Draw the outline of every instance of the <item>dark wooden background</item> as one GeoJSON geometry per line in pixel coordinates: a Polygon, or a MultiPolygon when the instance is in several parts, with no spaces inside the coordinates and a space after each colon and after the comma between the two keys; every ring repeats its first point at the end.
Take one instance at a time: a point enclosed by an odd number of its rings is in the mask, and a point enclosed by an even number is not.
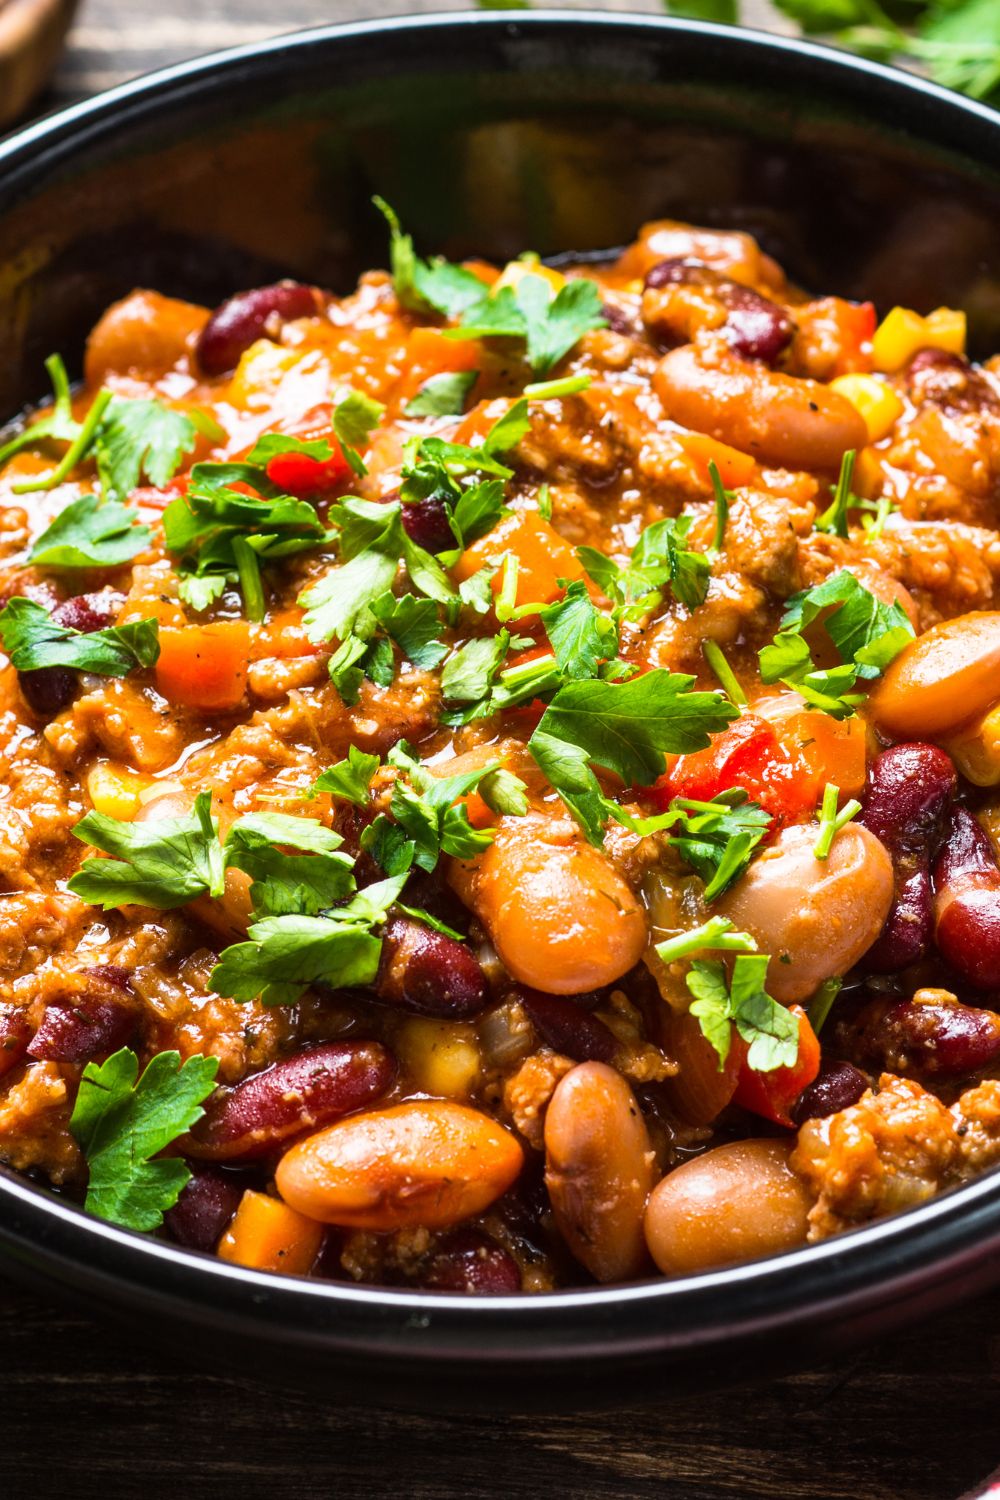
{"type": "MultiPolygon", "coordinates": [[[[641,1387],[619,1393],[629,1408],[612,1418],[534,1414],[496,1419],[413,1416],[313,1400],[191,1370],[143,1347],[140,1331],[131,1338],[0,1283],[0,1493],[8,1500],[178,1500],[279,1500],[334,1496],[339,1500],[563,1500],[808,1500],[956,1500],[1000,1460],[1000,1294],[918,1327],[848,1360],[744,1391],[645,1404],[641,1387]]],[[[69,51],[40,109],[64,103],[157,65],[318,21],[393,13],[404,7],[394,0],[84,0],[69,51]]],[[[774,22],[765,0],[748,0],[750,18],[774,22]]],[[[415,0],[409,9],[449,9],[449,0],[415,0]]],[[[632,0],[631,9],[655,8],[655,0],[632,0]]]]}

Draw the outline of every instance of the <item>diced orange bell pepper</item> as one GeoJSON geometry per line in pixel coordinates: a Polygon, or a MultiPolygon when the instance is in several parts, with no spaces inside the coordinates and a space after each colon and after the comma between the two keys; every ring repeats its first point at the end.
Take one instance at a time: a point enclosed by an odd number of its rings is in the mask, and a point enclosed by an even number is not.
{"type": "Polygon", "coordinates": [[[250,627],[246,621],[228,621],[159,631],[160,653],[156,665],[157,688],[173,704],[206,712],[233,710],[242,702],[246,687],[250,645],[250,627]]]}
{"type": "Polygon", "coordinates": [[[799,1051],[795,1064],[764,1073],[753,1070],[743,1061],[733,1100],[742,1107],[774,1123],[790,1128],[793,1124],[790,1113],[791,1107],[819,1073],[821,1057],[820,1044],[804,1010],[799,1005],[788,1007],[799,1021],[799,1051]]]}
{"type": "MultiPolygon", "coordinates": [[[[515,556],[519,566],[516,602],[518,606],[533,602],[550,603],[561,593],[560,579],[571,580],[583,578],[584,572],[572,546],[535,510],[516,511],[502,520],[486,535],[468,547],[454,567],[454,577],[462,582],[487,564],[499,562],[509,553],[515,556]]],[[[494,594],[501,587],[501,573],[493,579],[494,594]]]]}
{"type": "Polygon", "coordinates": [[[696,464],[704,479],[709,480],[709,463],[714,462],[718,470],[724,487],[732,489],[751,484],[757,464],[752,457],[708,435],[694,432],[685,432],[680,441],[685,451],[696,464]]]}
{"type": "Polygon", "coordinates": [[[417,327],[409,334],[405,357],[406,369],[401,379],[400,394],[405,399],[411,398],[428,379],[440,374],[479,370],[483,360],[483,350],[479,341],[448,339],[442,329],[431,327],[417,327]]]}
{"type": "Polygon", "coordinates": [[[738,786],[774,818],[773,832],[788,823],[795,823],[814,811],[817,798],[815,781],[801,758],[783,743],[772,724],[753,713],[746,713],[715,737],[708,748],[679,757],[650,790],[650,798],[657,807],[666,808],[674,797],[703,801],[712,800],[721,792],[738,786]]]}
{"type": "Polygon", "coordinates": [[[278,1199],[252,1189],[244,1193],[232,1222],[220,1241],[217,1253],[221,1259],[255,1269],[305,1275],[312,1268],[323,1242],[324,1227],[293,1209],[278,1199]]]}
{"type": "Polygon", "coordinates": [[[754,706],[774,726],[781,744],[804,765],[811,777],[814,799],[818,799],[827,783],[836,784],[845,799],[859,795],[866,785],[866,733],[863,721],[856,716],[838,721],[818,710],[796,706],[796,699],[788,695],[788,699],[780,698],[754,706]]]}

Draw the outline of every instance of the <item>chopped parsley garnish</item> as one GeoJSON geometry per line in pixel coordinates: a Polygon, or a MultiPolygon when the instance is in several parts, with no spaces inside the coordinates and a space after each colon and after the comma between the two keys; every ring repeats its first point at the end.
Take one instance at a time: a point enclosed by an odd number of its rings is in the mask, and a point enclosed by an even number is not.
{"type": "Polygon", "coordinates": [[[614,773],[627,785],[649,785],[664,773],[666,753],[683,754],[708,746],[712,734],[721,731],[738,711],[720,695],[693,691],[694,677],[656,669],[623,682],[593,680],[568,682],[558,689],[527,746],[539,767],[576,817],[592,843],[601,844],[605,819],[613,814],[614,804],[604,795],[591,763],[614,773]]]}
{"type": "Polygon", "coordinates": [[[442,853],[459,858],[472,858],[490,845],[494,831],[473,829],[469,821],[467,807],[459,799],[476,789],[494,811],[523,813],[527,807],[522,783],[495,762],[451,777],[436,777],[418,761],[404,740],[389,753],[388,763],[399,771],[389,802],[389,815],[381,814],[362,832],[361,845],[389,876],[399,874],[415,865],[432,872],[442,853]]]}
{"type": "Polygon", "coordinates": [[[853,574],[844,570],[830,576],[823,584],[791,597],[775,641],[760,652],[761,677],[766,684],[781,681],[801,694],[812,705],[838,719],[849,717],[865,696],[855,690],[859,683],[875,680],[914,636],[913,627],[899,603],[885,604],[862,585],[853,574]],[[840,664],[829,668],[816,668],[805,632],[814,626],[823,631],[840,658],[840,664]]]}
{"type": "Polygon", "coordinates": [[[382,923],[409,876],[406,872],[359,890],[347,904],[326,910],[322,915],[290,914],[264,917],[249,928],[247,942],[226,947],[210,977],[211,988],[220,995],[246,1003],[259,997],[264,1005],[294,1004],[309,985],[321,982],[337,988],[369,985],[376,977],[383,943],[372,929],[382,923]]]}
{"type": "Polygon", "coordinates": [[[416,255],[411,237],[402,232],[396,214],[378,197],[374,201],[389,223],[391,267],[396,294],[402,306],[422,314],[435,313],[458,321],[459,327],[447,330],[447,336],[464,339],[494,337],[514,339],[525,343],[525,358],[535,375],[547,375],[587,332],[607,326],[597,284],[585,278],[569,281],[555,293],[544,277],[528,273],[520,278],[515,288],[505,285],[491,292],[473,272],[438,258],[427,262],[416,255]]]}
{"type": "Polygon", "coordinates": [[[28,672],[50,667],[59,667],[114,677],[123,677],[136,667],[147,668],[154,665],[159,654],[158,621],[151,619],[84,633],[56,624],[46,608],[25,598],[15,597],[0,612],[0,640],[17,671],[28,672]]]}
{"type": "Polygon", "coordinates": [[[194,466],[186,494],[172,501],[162,515],[166,548],[178,557],[182,574],[181,597],[194,608],[203,607],[222,592],[227,583],[240,582],[249,619],[263,619],[264,600],[259,567],[323,545],[330,537],[311,503],[284,494],[267,478],[265,462],[255,462],[253,452],[244,463],[201,463],[194,466]],[[257,492],[254,496],[232,487],[239,483],[257,492]]]}
{"type": "Polygon", "coordinates": [[[778,1068],[793,1066],[797,1059],[799,1046],[799,1022],[793,1014],[766,993],[765,986],[770,956],[740,954],[733,962],[731,982],[727,984],[725,966],[719,961],[694,961],[685,980],[694,999],[690,1008],[706,1038],[716,1051],[721,1072],[729,1055],[733,1023],[741,1037],[749,1046],[747,1065],[756,1072],[771,1072],[778,1068]]]}
{"type": "Polygon", "coordinates": [[[713,488],[715,508],[715,526],[711,551],[711,555],[718,555],[723,549],[730,505],[733,498],[733,493],[724,487],[718,468],[713,459],[708,462],[708,470],[713,488]]]}
{"type": "Polygon", "coordinates": [[[745,707],[748,702],[746,694],[720,646],[712,639],[705,639],[702,643],[702,651],[706,661],[731,702],[738,707],[745,707]]]}
{"type": "Polygon", "coordinates": [[[861,803],[855,799],[850,799],[840,811],[838,811],[839,787],[829,782],[825,787],[821,805],[819,823],[820,831],[814,847],[814,856],[821,861],[828,858],[837,833],[861,811],[861,803]]]}
{"type": "Polygon", "coordinates": [[[743,789],[735,788],[721,793],[712,802],[699,802],[677,797],[671,802],[669,811],[678,816],[679,830],[670,836],[669,842],[705,882],[703,901],[710,902],[721,896],[746,870],[756,849],[770,828],[772,816],[757,804],[749,801],[743,789]]]}
{"type": "Polygon", "coordinates": [[[352,391],[333,408],[332,425],[344,456],[356,476],[361,477],[367,474],[367,468],[358,450],[366,445],[369,434],[379,423],[386,409],[381,403],[357,391],[352,391]]]}
{"type": "Polygon", "coordinates": [[[618,650],[618,633],[613,619],[596,608],[584,583],[578,579],[567,586],[563,599],[540,610],[539,614],[552,646],[560,672],[566,681],[595,678],[601,665],[616,658],[618,650]]]}
{"type": "Polygon", "coordinates": [[[90,1061],[83,1071],[69,1127],[88,1162],[89,1174],[85,1211],[103,1219],[139,1231],[156,1230],[192,1175],[188,1166],[179,1157],[153,1159],[192,1127],[204,1115],[201,1106],[214,1089],[219,1059],[195,1054],[182,1063],[177,1051],[160,1052],[151,1058],[140,1079],[137,1056],[125,1047],[99,1065],[90,1061]]]}
{"type": "Polygon", "coordinates": [[[661,961],[668,965],[696,953],[708,950],[715,951],[756,952],[757,943],[750,934],[735,930],[734,924],[730,919],[715,915],[698,927],[679,934],[655,945],[655,952],[661,961]]]}
{"type": "Polygon", "coordinates": [[[578,558],[591,579],[613,603],[616,617],[633,622],[641,620],[660,606],[666,589],[690,610],[697,608],[706,598],[710,573],[710,560],[706,553],[687,547],[687,538],[694,520],[690,515],[657,521],[644,530],[632,551],[629,563],[624,568],[593,547],[582,546],[577,549],[578,558]]]}
{"type": "Polygon", "coordinates": [[[860,503],[851,491],[856,457],[855,449],[844,453],[838,478],[831,504],[814,522],[814,529],[826,533],[830,533],[846,539],[849,535],[848,522],[848,513],[851,508],[856,508],[860,503]]]}
{"type": "Polygon", "coordinates": [[[424,382],[405,408],[404,415],[409,418],[459,415],[464,411],[467,398],[478,377],[478,371],[441,372],[424,382]]]}
{"type": "Polygon", "coordinates": [[[256,813],[241,818],[230,830],[225,843],[226,866],[239,868],[252,877],[250,895],[256,917],[264,917],[299,913],[313,915],[354,893],[353,859],[340,851],[342,837],[316,820],[282,815],[256,813]],[[285,846],[307,852],[288,854],[285,846]]]}
{"type": "Polygon", "coordinates": [[[147,546],[151,535],[149,527],[141,524],[133,510],[115,500],[102,500],[97,493],[88,493],[67,505],[35,540],[28,554],[28,561],[38,566],[55,571],[121,566],[130,561],[147,546]]]}
{"type": "Polygon", "coordinates": [[[368,804],[371,783],[380,765],[380,756],[364,753],[353,744],[349,747],[347,757],[321,773],[310,789],[309,796],[327,793],[361,807],[368,804]]]}
{"type": "Polygon", "coordinates": [[[113,857],[108,859],[88,859],[68,883],[69,889],[84,901],[110,909],[131,903],[165,909],[177,908],[205,893],[219,897],[224,887],[225,858],[218,836],[218,821],[211,816],[211,792],[198,794],[191,815],[140,822],[126,822],[91,811],[73,829],[75,838],[113,857]]]}

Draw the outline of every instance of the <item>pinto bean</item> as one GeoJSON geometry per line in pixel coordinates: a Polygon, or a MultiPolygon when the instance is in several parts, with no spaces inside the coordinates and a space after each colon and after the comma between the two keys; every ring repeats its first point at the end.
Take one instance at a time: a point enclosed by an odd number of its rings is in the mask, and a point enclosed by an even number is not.
{"type": "Polygon", "coordinates": [[[842,396],[817,382],[766,370],[758,365],[733,357],[710,364],[703,362],[693,348],[685,346],[665,354],[653,376],[653,383],[668,416],[691,429],[708,434],[765,462],[790,468],[835,470],[846,450],[865,446],[868,429],[858,411],[842,396]]]}
{"type": "Polygon", "coordinates": [[[865,1073],[848,1061],[830,1061],[823,1063],[820,1074],[803,1092],[791,1107],[790,1114],[794,1124],[799,1125],[810,1119],[826,1118],[855,1104],[871,1085],[865,1073]]]}
{"type": "Polygon", "coordinates": [[[915,1003],[910,1000],[881,997],[868,1002],[859,1012],[838,1024],[835,1033],[837,1044],[851,1059],[877,1074],[886,1071],[921,1080],[955,1079],[988,1068],[1000,1055],[1000,1016],[989,1010],[953,1003],[915,1003]]]}
{"type": "Polygon", "coordinates": [[[393,917],[385,926],[381,961],[374,988],[379,1000],[425,1015],[458,1019],[473,1015],[483,1009],[489,997],[487,981],[480,965],[467,946],[406,917],[393,917]]]}
{"type": "Polygon", "coordinates": [[[872,945],[882,929],[893,899],[893,870],[889,854],[880,841],[864,827],[850,823],[839,832],[826,861],[816,860],[813,850],[816,839],[816,825],[787,827],[718,904],[718,911],[755,937],[761,952],[772,955],[767,976],[769,993],[784,1004],[808,998],[824,980],[846,973],[872,945]]]}
{"type": "Polygon", "coordinates": [[[453,1291],[477,1295],[511,1295],[521,1290],[521,1274],[516,1263],[508,1253],[482,1232],[470,1227],[455,1231],[447,1237],[433,1257],[421,1283],[434,1290],[453,1291]]]}
{"type": "Polygon", "coordinates": [[[789,1164],[790,1145],[778,1140],[747,1140],[719,1146],[678,1167],[664,1177],[651,1194],[645,1216],[645,1232],[649,1249],[660,1270],[667,1274],[682,1275],[751,1260],[793,1248],[806,1242],[810,1197],[789,1164]]]}
{"type": "Polygon", "coordinates": [[[32,1029],[24,1011],[16,1006],[4,1005],[0,1007],[0,1078],[17,1065],[25,1058],[32,1035],[32,1029]]]}
{"type": "Polygon", "coordinates": [[[196,348],[198,363],[207,376],[221,375],[235,369],[242,354],[259,338],[276,338],[284,321],[316,315],[322,309],[319,297],[313,287],[289,280],[239,293],[223,302],[212,314],[200,334],[196,348]]]}
{"type": "Polygon", "coordinates": [[[876,727],[893,739],[942,738],[1000,702],[1000,611],[985,611],[967,614],[940,623],[907,645],[891,664],[868,698],[868,712],[876,727]]]}
{"type": "Polygon", "coordinates": [[[216,1093],[203,1118],[192,1130],[192,1154],[208,1160],[250,1160],[265,1156],[287,1142],[333,1120],[371,1104],[389,1087],[396,1073],[395,1060],[378,1042],[328,1042],[310,1047],[243,1080],[228,1093],[216,1093]]]}
{"type": "Polygon", "coordinates": [[[182,1190],[175,1205],[164,1216],[164,1227],[170,1238],[188,1248],[208,1253],[213,1252],[239,1206],[245,1184],[235,1175],[199,1162],[190,1162],[191,1178],[182,1190]]]}
{"type": "Polygon", "coordinates": [[[412,541],[429,552],[436,553],[453,548],[457,545],[455,536],[451,528],[444,502],[438,496],[429,496],[423,499],[409,502],[402,506],[401,517],[403,528],[412,541]]]}
{"type": "Polygon", "coordinates": [[[320,1222],[376,1231],[389,1231],[413,1226],[448,1228],[482,1211],[509,1188],[522,1168],[523,1152],[515,1137],[487,1115],[453,1101],[422,1099],[340,1121],[294,1145],[281,1160],[275,1173],[278,1192],[293,1209],[320,1222]]]}
{"type": "Polygon", "coordinates": [[[934,867],[935,901],[935,939],[942,957],[969,983],[984,989],[996,988],[1000,965],[1000,875],[989,839],[974,817],[963,807],[953,809],[944,844],[934,867]]]}
{"type": "Polygon", "coordinates": [[[873,763],[860,820],[889,850],[893,860],[895,883],[894,901],[882,933],[865,957],[865,966],[870,972],[889,973],[908,967],[922,957],[932,936],[933,920],[929,863],[943,835],[943,823],[958,784],[951,758],[934,744],[913,743],[894,746],[880,754],[873,763]]]}
{"type": "Polygon", "coordinates": [[[38,1060],[80,1063],[112,1053],[132,1039],[136,1024],[136,1008],[127,970],[114,966],[101,966],[84,971],[88,982],[80,994],[48,1005],[40,1025],[27,1049],[29,1055],[38,1060]]]}
{"type": "Polygon", "coordinates": [[[485,925],[501,959],[513,977],[532,988],[553,994],[577,994],[612,983],[636,965],[646,945],[646,920],[639,902],[610,861],[564,822],[530,815],[501,820],[493,843],[474,864],[452,864],[450,878],[457,891],[485,925]]]}
{"type": "Polygon", "coordinates": [[[545,1120],[546,1183],[556,1222],[573,1255],[602,1283],[630,1279],[640,1275],[648,1261],[642,1227],[645,1204],[652,1185],[653,1152],[639,1105],[629,1085],[617,1071],[599,1062],[584,1062],[561,1079],[549,1104],[545,1120]]]}
{"type": "Polygon", "coordinates": [[[613,1062],[617,1049],[616,1039],[608,1027],[598,1018],[590,1014],[572,998],[547,994],[525,988],[518,992],[520,1002],[536,1030],[547,1045],[578,1062],[592,1061],[613,1062]]]}

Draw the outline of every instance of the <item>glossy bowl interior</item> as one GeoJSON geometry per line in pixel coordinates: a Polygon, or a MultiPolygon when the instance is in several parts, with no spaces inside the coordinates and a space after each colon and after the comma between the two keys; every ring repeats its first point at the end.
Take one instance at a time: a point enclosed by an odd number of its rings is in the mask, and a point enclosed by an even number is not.
{"type": "MultiPolygon", "coordinates": [[[[501,258],[530,246],[547,255],[605,249],[630,240],[643,220],[662,215],[751,230],[806,287],[927,309],[946,301],[969,308],[975,347],[1000,348],[1000,116],[899,74],[812,46],[717,28],[638,17],[532,13],[432,17],[319,30],[171,69],[44,121],[0,145],[0,418],[43,393],[42,358],[58,349],[78,368],[84,335],[106,304],[139,284],[209,302],[234,289],[290,273],[345,292],[363,267],[385,262],[385,228],[369,202],[374,191],[391,201],[423,248],[501,258]]],[[[72,1291],[195,1361],[218,1360],[234,1369],[407,1403],[608,1404],[635,1398],[628,1371],[642,1370],[643,1387],[727,1382],[817,1357],[1000,1280],[1000,1176],[988,1177],[904,1215],[804,1252],[687,1280],[523,1298],[471,1299],[283,1279],[242,1270],[101,1224],[8,1173],[0,1177],[0,1249],[12,1270],[46,1288],[72,1291]]]]}

